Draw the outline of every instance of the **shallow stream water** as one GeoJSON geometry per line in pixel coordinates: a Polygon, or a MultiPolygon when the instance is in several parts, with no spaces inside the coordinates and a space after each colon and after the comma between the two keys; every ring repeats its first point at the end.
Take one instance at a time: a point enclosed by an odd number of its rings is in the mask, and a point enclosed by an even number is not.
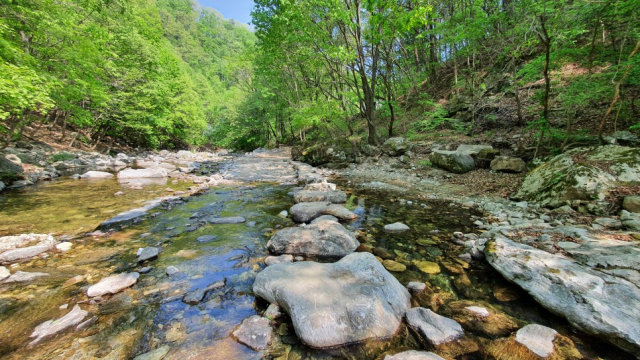
{"type": "MultiPolygon", "coordinates": [[[[164,194],[165,185],[148,186],[141,190],[126,190],[122,197],[114,198],[113,193],[122,189],[115,180],[98,182],[62,180],[25,190],[3,193],[0,214],[0,234],[34,232],[77,235],[71,239],[75,246],[67,253],[55,253],[20,264],[17,270],[42,272],[50,275],[26,284],[0,284],[0,359],[129,359],[166,344],[171,348],[165,359],[326,359],[330,358],[377,359],[387,351],[402,349],[430,349],[404,327],[395,338],[328,350],[313,350],[298,342],[289,320],[285,319],[276,326],[276,341],[270,350],[256,352],[235,341],[231,334],[244,318],[263,312],[267,304],[253,297],[252,282],[263,265],[267,241],[277,228],[295,225],[290,220],[279,217],[277,213],[292,206],[291,187],[268,184],[214,188],[203,194],[157,210],[157,214],[140,224],[129,226],[104,238],[81,235],[117,213],[138,206],[133,204],[164,194]],[[94,323],[79,331],[67,331],[30,348],[28,336],[39,323],[64,316],[77,302],[95,318],[94,323]],[[99,302],[88,300],[85,294],[88,286],[113,273],[136,271],[149,265],[154,269],[142,275],[134,287],[99,302]],[[187,305],[182,300],[185,293],[206,287],[221,280],[227,282],[224,287],[210,291],[198,305],[187,305]],[[136,251],[145,246],[160,246],[162,250],[157,260],[142,264],[137,264],[136,251]],[[244,216],[247,223],[215,225],[201,221],[208,216],[244,216]],[[216,239],[206,244],[195,240],[202,235],[215,235],[216,239]],[[176,266],[181,272],[171,277],[165,275],[168,266],[176,266]]],[[[630,355],[574,331],[567,322],[554,316],[506,281],[485,263],[468,264],[457,258],[463,249],[450,240],[454,231],[472,232],[472,212],[450,203],[417,201],[411,205],[388,201],[394,196],[383,193],[366,193],[353,191],[348,204],[360,217],[347,226],[358,233],[362,243],[375,252],[386,251],[409,265],[406,271],[393,274],[405,285],[411,280],[429,283],[429,295],[415,300],[417,305],[438,309],[446,314],[452,310],[446,304],[456,300],[465,300],[495,309],[518,324],[537,323],[550,326],[571,339],[587,358],[632,359],[630,355]],[[386,234],[382,226],[400,220],[412,228],[408,233],[386,234]],[[436,263],[441,271],[430,276],[411,264],[414,260],[436,263]]],[[[485,359],[484,349],[493,339],[482,332],[469,332],[464,339],[436,352],[446,357],[460,359],[485,359]]]]}

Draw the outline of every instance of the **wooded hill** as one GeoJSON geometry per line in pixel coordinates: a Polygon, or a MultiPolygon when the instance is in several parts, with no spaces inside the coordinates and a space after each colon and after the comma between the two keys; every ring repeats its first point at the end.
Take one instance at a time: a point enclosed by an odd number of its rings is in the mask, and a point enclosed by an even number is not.
{"type": "Polygon", "coordinates": [[[147,147],[169,147],[205,144],[216,130],[215,123],[236,117],[238,109],[249,90],[252,76],[252,54],[256,37],[243,25],[225,20],[215,10],[199,8],[190,0],[37,0],[15,1],[2,1],[0,8],[0,131],[4,133],[4,140],[18,139],[24,126],[46,124],[78,132],[81,141],[96,142],[115,139],[131,145],[147,147]]]}
{"type": "Polygon", "coordinates": [[[374,145],[387,136],[400,135],[419,140],[439,130],[472,135],[525,130],[537,150],[560,151],[575,145],[598,143],[598,136],[639,127],[637,100],[640,94],[640,0],[615,1],[481,0],[255,0],[254,19],[255,35],[209,10],[203,10],[187,0],[81,1],[64,2],[32,0],[4,2],[0,22],[0,116],[7,136],[19,136],[20,127],[32,122],[65,124],[81,131],[94,141],[115,137],[134,145],[157,147],[212,145],[245,149],[307,140],[342,139],[374,145]]]}

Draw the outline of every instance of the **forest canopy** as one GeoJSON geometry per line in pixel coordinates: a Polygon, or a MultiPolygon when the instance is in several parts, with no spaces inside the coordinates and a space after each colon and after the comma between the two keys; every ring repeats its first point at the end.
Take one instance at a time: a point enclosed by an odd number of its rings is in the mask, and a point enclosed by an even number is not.
{"type": "Polygon", "coordinates": [[[561,143],[560,150],[577,141],[596,139],[604,133],[638,128],[640,116],[636,102],[640,94],[640,0],[585,1],[511,0],[255,0],[252,22],[256,33],[188,0],[87,0],[63,2],[49,0],[3,1],[0,10],[0,131],[5,139],[19,137],[21,128],[29,124],[54,124],[77,130],[89,141],[98,142],[110,138],[135,146],[158,147],[215,146],[245,149],[311,140],[342,139],[375,145],[388,136],[400,135],[418,139],[436,130],[447,129],[471,135],[513,126],[531,129],[540,145],[546,138],[561,143]]]}

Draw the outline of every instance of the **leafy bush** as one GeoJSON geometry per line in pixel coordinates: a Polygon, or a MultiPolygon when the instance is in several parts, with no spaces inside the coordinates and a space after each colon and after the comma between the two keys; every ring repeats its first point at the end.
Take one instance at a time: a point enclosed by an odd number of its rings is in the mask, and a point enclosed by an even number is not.
{"type": "Polygon", "coordinates": [[[77,157],[75,155],[70,153],[64,152],[60,152],[55,154],[50,157],[50,162],[54,163],[54,162],[70,160],[74,159],[77,157]]]}

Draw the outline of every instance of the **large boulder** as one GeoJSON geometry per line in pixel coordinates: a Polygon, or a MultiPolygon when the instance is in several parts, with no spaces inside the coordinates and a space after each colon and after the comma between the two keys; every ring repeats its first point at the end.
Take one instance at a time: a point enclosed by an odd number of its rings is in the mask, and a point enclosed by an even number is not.
{"type": "Polygon", "coordinates": [[[410,294],[370,253],[353,253],[334,263],[323,264],[309,261],[274,265],[268,267],[257,275],[253,288],[255,295],[272,303],[276,303],[289,314],[298,337],[309,346],[317,348],[326,348],[363,341],[369,339],[392,337],[399,329],[404,315],[410,307],[410,294]]]}
{"type": "Polygon", "coordinates": [[[581,211],[599,214],[605,213],[612,207],[608,202],[608,195],[621,184],[640,184],[640,149],[636,149],[617,146],[604,146],[600,147],[575,149],[557,156],[535,169],[526,177],[518,192],[514,195],[514,199],[535,202],[545,207],[554,208],[569,205],[581,211]]]}
{"type": "Polygon", "coordinates": [[[128,179],[149,178],[164,178],[168,176],[167,170],[163,168],[149,168],[147,169],[126,169],[118,172],[117,177],[119,179],[128,179]]]}
{"type": "Polygon", "coordinates": [[[409,143],[404,138],[400,137],[394,137],[387,139],[381,147],[381,149],[386,155],[393,156],[399,156],[405,154],[409,149],[409,143]]]}
{"type": "Polygon", "coordinates": [[[296,203],[307,202],[329,202],[338,204],[347,202],[347,198],[346,194],[342,191],[338,190],[330,191],[322,191],[302,190],[294,193],[294,200],[296,203]]]}
{"type": "Polygon", "coordinates": [[[474,160],[470,154],[453,151],[436,150],[431,154],[430,159],[431,163],[436,166],[443,169],[454,173],[461,174],[474,170],[475,166],[474,160]]]}
{"type": "Polygon", "coordinates": [[[619,276],[615,276],[595,268],[581,263],[562,255],[548,253],[530,246],[518,243],[498,235],[485,247],[485,254],[488,262],[507,279],[517,284],[530,294],[539,303],[552,312],[567,319],[574,326],[587,333],[609,341],[621,348],[634,353],[640,353],[640,329],[637,325],[640,321],[640,292],[638,284],[619,276]]]}
{"type": "Polygon", "coordinates": [[[513,173],[520,173],[526,170],[526,163],[522,159],[513,157],[499,156],[490,162],[490,166],[491,170],[495,171],[513,173]]]}
{"type": "Polygon", "coordinates": [[[313,166],[319,166],[323,165],[330,168],[345,168],[348,164],[357,162],[358,156],[357,148],[350,141],[340,141],[338,142],[329,142],[307,143],[292,148],[291,152],[293,160],[304,162],[313,166]]]}
{"type": "Polygon", "coordinates": [[[323,215],[330,215],[342,220],[352,220],[357,218],[357,215],[341,205],[333,204],[329,202],[305,202],[303,203],[299,203],[291,207],[289,211],[291,213],[293,220],[299,223],[307,223],[323,215]]]}
{"type": "Polygon", "coordinates": [[[9,185],[14,181],[20,179],[24,178],[24,171],[21,165],[15,163],[6,158],[5,155],[0,154],[0,180],[9,185]]]}
{"type": "Polygon", "coordinates": [[[288,254],[312,256],[335,257],[342,257],[355,251],[360,244],[351,233],[336,221],[327,219],[322,219],[315,221],[310,225],[283,229],[277,232],[269,241],[267,246],[270,251],[276,254],[288,254]]]}
{"type": "Polygon", "coordinates": [[[622,205],[623,209],[629,212],[634,213],[640,213],[640,196],[627,196],[623,199],[623,203],[622,205]]]}

